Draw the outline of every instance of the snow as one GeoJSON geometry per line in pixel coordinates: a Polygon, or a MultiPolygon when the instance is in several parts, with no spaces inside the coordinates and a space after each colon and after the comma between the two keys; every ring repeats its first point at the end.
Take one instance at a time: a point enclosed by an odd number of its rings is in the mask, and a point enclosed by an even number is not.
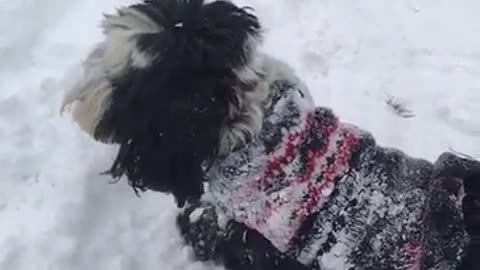
{"type": "MultiPolygon", "coordinates": [[[[109,184],[110,179],[99,174],[111,164],[115,148],[92,142],[68,118],[59,116],[60,101],[64,91],[77,75],[79,62],[102,36],[98,25],[101,14],[133,0],[91,0],[75,1],[53,0],[32,0],[12,1],[0,0],[0,182],[0,269],[31,270],[82,269],[135,269],[196,270],[213,269],[207,265],[192,262],[175,229],[174,220],[176,212],[172,198],[158,193],[147,193],[138,199],[124,182],[114,185],[109,184]]],[[[396,1],[374,0],[239,0],[234,2],[253,6],[266,27],[265,50],[290,63],[310,88],[318,104],[332,107],[342,118],[372,132],[381,144],[399,148],[413,155],[433,160],[443,151],[452,149],[480,159],[480,19],[477,15],[480,5],[477,0],[414,0],[396,1]],[[398,97],[416,116],[406,119],[393,114],[385,104],[388,97],[398,97]]]]}

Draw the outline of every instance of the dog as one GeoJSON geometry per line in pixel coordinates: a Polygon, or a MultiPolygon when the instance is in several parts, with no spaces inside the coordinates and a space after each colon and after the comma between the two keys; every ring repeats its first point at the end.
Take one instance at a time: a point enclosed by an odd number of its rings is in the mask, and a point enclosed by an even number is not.
{"type": "Polygon", "coordinates": [[[99,142],[120,145],[112,167],[105,172],[118,180],[124,175],[136,193],[150,190],[172,194],[181,212],[177,219],[178,228],[186,243],[191,246],[198,261],[215,261],[230,270],[307,269],[477,269],[479,262],[472,254],[478,249],[476,243],[479,233],[480,162],[445,153],[434,163],[411,157],[398,150],[379,146],[368,132],[340,121],[330,109],[315,106],[306,86],[289,66],[261,51],[262,28],[251,8],[237,6],[229,1],[179,0],[146,0],[140,3],[118,9],[115,14],[105,16],[102,25],[106,40],[96,45],[83,64],[84,73],[75,86],[66,93],[61,110],[70,109],[74,121],[88,134],[99,142]]]}

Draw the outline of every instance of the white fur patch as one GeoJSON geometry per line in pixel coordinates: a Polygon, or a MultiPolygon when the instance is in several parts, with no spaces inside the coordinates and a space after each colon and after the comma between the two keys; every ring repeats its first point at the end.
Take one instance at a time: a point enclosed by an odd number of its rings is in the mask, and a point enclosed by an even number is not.
{"type": "Polygon", "coordinates": [[[108,106],[112,89],[110,82],[107,78],[103,65],[103,56],[106,44],[102,43],[97,46],[91,53],[85,62],[83,63],[81,76],[74,86],[65,94],[61,107],[61,114],[71,106],[73,120],[86,132],[93,137],[96,127],[104,112],[108,106]]]}
{"type": "MultiPolygon", "coordinates": [[[[112,88],[111,83],[112,79],[123,76],[130,67],[141,68],[149,67],[156,55],[140,50],[137,45],[138,36],[142,34],[156,33],[162,31],[162,28],[144,14],[133,8],[129,7],[119,9],[116,15],[105,15],[102,25],[106,39],[95,47],[84,62],[82,66],[83,73],[75,85],[65,94],[61,107],[62,114],[71,105],[73,119],[83,130],[93,137],[95,130],[105,111],[109,105],[112,92],[112,88]]],[[[103,142],[108,142],[108,138],[101,138],[103,142]]]]}
{"type": "Polygon", "coordinates": [[[105,67],[109,76],[114,77],[122,74],[128,66],[140,68],[144,68],[149,66],[155,57],[154,53],[151,55],[138,49],[137,42],[138,36],[142,34],[148,34],[161,32],[164,29],[153,21],[143,13],[133,8],[129,7],[118,10],[118,15],[105,15],[102,25],[104,32],[107,35],[105,55],[104,57],[105,67]]]}
{"type": "Polygon", "coordinates": [[[237,89],[236,96],[236,100],[239,106],[230,105],[230,119],[239,119],[231,123],[222,130],[219,149],[221,154],[225,154],[246,143],[248,139],[254,136],[261,130],[264,117],[264,108],[269,105],[265,103],[270,93],[270,88],[273,82],[280,80],[285,80],[295,84],[302,92],[308,102],[313,100],[306,86],[296,75],[293,69],[285,63],[268,55],[257,53],[251,59],[250,64],[236,71],[237,76],[243,83],[252,83],[256,86],[253,91],[245,91],[245,89],[237,89]]]}

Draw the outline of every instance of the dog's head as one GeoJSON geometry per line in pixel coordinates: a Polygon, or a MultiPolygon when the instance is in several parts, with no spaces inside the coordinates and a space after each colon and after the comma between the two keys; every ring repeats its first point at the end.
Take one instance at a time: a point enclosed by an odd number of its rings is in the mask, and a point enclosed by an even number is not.
{"type": "Polygon", "coordinates": [[[202,195],[205,169],[219,154],[227,152],[248,140],[254,130],[261,126],[261,103],[267,94],[257,90],[262,75],[257,68],[258,64],[256,49],[260,41],[260,26],[256,17],[246,8],[240,8],[228,1],[217,1],[206,3],[202,0],[147,0],[139,4],[119,9],[115,15],[106,15],[103,24],[106,39],[95,48],[84,63],[84,76],[79,82],[65,97],[63,107],[72,104],[72,116],[79,126],[97,140],[107,143],[119,144],[118,154],[111,168],[107,173],[116,178],[126,175],[133,188],[137,191],[153,190],[172,193],[180,206],[189,200],[197,199],[202,195]]]}

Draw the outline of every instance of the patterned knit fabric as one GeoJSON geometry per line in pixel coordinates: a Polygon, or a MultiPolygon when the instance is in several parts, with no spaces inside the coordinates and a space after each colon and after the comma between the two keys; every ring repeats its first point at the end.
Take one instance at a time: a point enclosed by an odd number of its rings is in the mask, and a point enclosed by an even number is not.
{"type": "Polygon", "coordinates": [[[411,158],[399,151],[377,146],[371,135],[351,125],[341,123],[329,109],[315,107],[308,95],[287,81],[278,81],[272,86],[262,130],[249,144],[220,159],[209,171],[209,194],[224,219],[232,219],[260,232],[279,250],[317,269],[385,269],[412,270],[455,269],[461,260],[468,239],[464,228],[461,208],[462,184],[453,178],[434,178],[436,167],[427,161],[411,158]]]}

